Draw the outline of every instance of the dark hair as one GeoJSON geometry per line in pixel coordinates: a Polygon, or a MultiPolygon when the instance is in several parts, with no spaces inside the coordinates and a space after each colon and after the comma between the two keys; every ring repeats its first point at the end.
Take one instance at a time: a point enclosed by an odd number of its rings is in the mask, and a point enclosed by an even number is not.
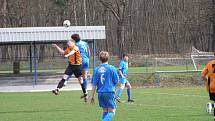
{"type": "Polygon", "coordinates": [[[72,37],[71,38],[77,42],[80,41],[80,37],[79,34],[74,34],[70,36],[72,37]]]}
{"type": "Polygon", "coordinates": [[[125,52],[122,56],[124,59],[125,56],[129,57],[127,53],[126,55],[125,52]]]}

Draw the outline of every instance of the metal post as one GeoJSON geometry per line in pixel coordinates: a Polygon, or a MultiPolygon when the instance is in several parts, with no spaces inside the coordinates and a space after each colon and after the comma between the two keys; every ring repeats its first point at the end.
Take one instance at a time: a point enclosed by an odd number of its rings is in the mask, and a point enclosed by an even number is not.
{"type": "Polygon", "coordinates": [[[148,61],[146,57],[145,61],[146,59],[146,73],[148,73],[148,61]]]}
{"type": "Polygon", "coordinates": [[[32,43],[30,43],[29,51],[30,53],[30,59],[29,57],[30,61],[30,67],[29,70],[30,68],[30,73],[32,73],[32,43]]]}
{"type": "Polygon", "coordinates": [[[201,74],[200,75],[200,79],[199,77],[198,85],[201,86],[204,84],[204,80],[201,74]]]}
{"type": "Polygon", "coordinates": [[[96,40],[93,40],[93,72],[96,66],[96,40]]]}
{"type": "Polygon", "coordinates": [[[36,49],[37,51],[36,47],[36,43],[34,41],[34,85],[37,85],[37,62],[36,61],[37,57],[37,53],[36,49]]]}
{"type": "Polygon", "coordinates": [[[159,72],[155,72],[155,78],[157,87],[158,86],[160,86],[160,76],[159,72]]]}
{"type": "Polygon", "coordinates": [[[157,68],[158,65],[158,61],[157,63],[158,58],[157,57],[155,58],[156,62],[156,66],[155,64],[156,68],[155,66],[155,71],[158,71],[158,66],[157,68]]]}
{"type": "Polygon", "coordinates": [[[197,68],[197,66],[195,62],[193,55],[191,55],[191,57],[195,70],[199,70],[197,68]]]}

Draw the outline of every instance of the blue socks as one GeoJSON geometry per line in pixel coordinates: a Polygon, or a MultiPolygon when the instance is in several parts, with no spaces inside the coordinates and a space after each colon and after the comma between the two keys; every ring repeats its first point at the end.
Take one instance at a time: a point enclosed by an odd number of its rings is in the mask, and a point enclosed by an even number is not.
{"type": "Polygon", "coordinates": [[[127,89],[128,100],[131,100],[131,89],[127,89]]]}
{"type": "Polygon", "coordinates": [[[103,112],[102,117],[103,120],[105,117],[108,113],[109,112],[103,112]]]}
{"type": "Polygon", "coordinates": [[[108,113],[106,115],[102,120],[103,121],[111,121],[114,115],[114,113],[113,112],[103,112],[103,114],[104,116],[104,113],[108,113]]]}
{"type": "Polygon", "coordinates": [[[83,84],[85,89],[87,89],[87,86],[88,82],[86,78],[83,78],[83,84]]]}
{"type": "Polygon", "coordinates": [[[118,91],[118,95],[116,96],[120,97],[123,91],[124,90],[120,88],[118,91]]]}
{"type": "MultiPolygon", "coordinates": [[[[131,89],[127,89],[127,92],[128,100],[131,100],[131,89]]],[[[117,97],[120,97],[123,91],[124,90],[120,88],[118,91],[118,93],[117,97]]]]}

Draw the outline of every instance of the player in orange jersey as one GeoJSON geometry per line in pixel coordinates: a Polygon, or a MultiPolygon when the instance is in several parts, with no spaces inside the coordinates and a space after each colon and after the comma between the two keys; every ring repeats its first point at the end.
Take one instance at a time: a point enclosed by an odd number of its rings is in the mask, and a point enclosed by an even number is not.
{"type": "Polygon", "coordinates": [[[61,49],[60,47],[55,44],[52,44],[53,47],[58,49],[57,50],[61,53],[65,55],[63,56],[66,58],[68,58],[69,65],[68,66],[61,81],[59,83],[56,89],[51,91],[56,95],[58,95],[59,91],[59,89],[61,89],[64,85],[65,81],[69,79],[72,74],[74,74],[77,79],[78,77],[78,80],[81,86],[82,90],[84,94],[81,98],[85,98],[85,101],[87,101],[87,94],[84,84],[83,86],[82,70],[81,68],[82,60],[79,49],[75,44],[72,39],[67,41],[67,49],[65,50],[61,49]]]}
{"type": "MultiPolygon", "coordinates": [[[[214,59],[210,61],[209,61],[206,66],[202,71],[202,76],[204,80],[206,88],[209,93],[210,100],[214,102],[212,103],[209,102],[207,105],[207,112],[211,114],[212,113],[212,109],[214,109],[215,107],[214,100],[215,102],[215,59],[214,59]]],[[[214,112],[214,119],[215,117],[215,110],[214,112]]],[[[215,53],[214,51],[214,55],[215,57],[215,53]]]]}

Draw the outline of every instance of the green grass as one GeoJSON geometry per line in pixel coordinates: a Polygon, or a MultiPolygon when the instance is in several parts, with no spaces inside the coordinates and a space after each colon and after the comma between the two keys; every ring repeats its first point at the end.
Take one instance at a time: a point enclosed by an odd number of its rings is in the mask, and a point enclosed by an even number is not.
{"type": "MultiPolygon", "coordinates": [[[[156,69],[155,67],[129,67],[128,72],[129,73],[153,73],[157,70],[158,71],[169,71],[186,70],[194,70],[193,66],[189,66],[187,69],[186,66],[162,66],[156,69]]],[[[39,65],[37,69],[37,72],[51,72],[55,73],[64,72],[64,71],[66,67],[65,64],[63,67],[59,67],[55,68],[55,66],[49,67],[41,66],[39,65]]],[[[6,65],[2,65],[0,68],[0,73],[13,73],[13,71],[12,67],[8,68],[4,66],[6,65]]],[[[29,68],[21,68],[20,71],[22,73],[27,73],[29,72],[29,68]]],[[[205,66],[199,66],[198,68],[201,70],[205,66]]],[[[93,69],[91,68],[89,70],[91,74],[93,71],[93,69]]],[[[34,68],[32,71],[34,72],[34,68]]]]}
{"type": "MultiPolygon", "coordinates": [[[[188,64],[188,65],[168,66],[161,66],[155,67],[155,65],[145,65],[141,67],[129,67],[129,73],[153,73],[156,71],[169,71],[186,70],[194,70],[194,66],[192,64],[188,64]]],[[[50,72],[50,70],[54,70],[51,72],[58,72],[65,69],[67,65],[67,60],[65,59],[55,59],[51,60],[45,60],[45,61],[41,63],[37,63],[37,71],[40,72],[50,72]]],[[[2,64],[1,63],[0,69],[0,73],[12,73],[13,69],[13,63],[11,62],[6,62],[2,64]]],[[[21,73],[24,73],[29,72],[30,64],[30,62],[22,61],[20,63],[20,69],[21,73]]],[[[116,63],[117,58],[113,58],[115,59],[110,60],[110,64],[112,64],[116,63]]],[[[198,68],[199,70],[203,69],[204,65],[199,65],[198,68]]],[[[99,64],[99,61],[97,61],[97,64],[99,64]]],[[[33,67],[31,68],[34,68],[34,64],[32,65],[33,67]]],[[[92,64],[91,63],[91,68],[92,68],[92,64]]],[[[92,69],[90,70],[92,73],[92,69]]]]}
{"type": "MultiPolygon", "coordinates": [[[[113,121],[211,121],[213,118],[213,116],[206,113],[205,106],[208,101],[208,97],[206,92],[201,88],[195,87],[197,88],[163,88],[145,89],[141,88],[137,89],[133,89],[132,93],[136,103],[127,104],[129,103],[124,103],[118,104],[116,114],[113,121]]],[[[50,92],[18,93],[0,93],[0,121],[99,121],[101,118],[101,112],[102,110],[98,107],[97,100],[95,105],[85,104],[79,97],[81,93],[80,91],[70,91],[68,92],[62,92],[57,96],[52,95],[50,92]]],[[[126,91],[123,92],[122,100],[126,100],[126,91]]]]}
{"type": "MultiPolygon", "coordinates": [[[[172,71],[187,70],[195,70],[193,66],[194,65],[191,65],[187,66],[160,66],[156,68],[151,66],[149,67],[129,67],[128,73],[154,73],[156,71],[172,71]]],[[[201,65],[203,66],[198,66],[199,71],[200,70],[204,68],[206,66],[201,65]]]]}

